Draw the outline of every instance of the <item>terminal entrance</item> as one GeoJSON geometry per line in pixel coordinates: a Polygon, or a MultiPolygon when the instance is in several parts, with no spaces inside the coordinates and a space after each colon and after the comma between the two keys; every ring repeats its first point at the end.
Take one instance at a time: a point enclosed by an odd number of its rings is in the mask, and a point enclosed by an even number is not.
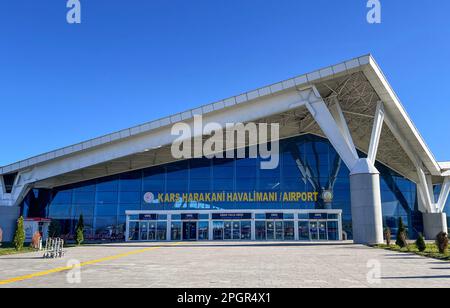
{"type": "Polygon", "coordinates": [[[194,213],[174,212],[149,212],[131,211],[127,212],[127,224],[126,237],[127,241],[206,241],[210,240],[219,241],[335,241],[342,240],[342,214],[340,210],[305,211],[291,211],[272,213],[260,211],[249,212],[213,211],[203,211],[194,213]]]}
{"type": "Polygon", "coordinates": [[[213,221],[213,240],[251,240],[252,229],[251,225],[251,221],[240,221],[234,220],[236,221],[227,220],[229,221],[213,221]]]}
{"type": "Polygon", "coordinates": [[[284,238],[284,228],[283,226],[284,222],[280,221],[267,221],[266,224],[266,239],[269,240],[283,240],[284,238]]]}
{"type": "Polygon", "coordinates": [[[196,241],[197,239],[197,222],[183,222],[183,240],[186,241],[196,241]]]}

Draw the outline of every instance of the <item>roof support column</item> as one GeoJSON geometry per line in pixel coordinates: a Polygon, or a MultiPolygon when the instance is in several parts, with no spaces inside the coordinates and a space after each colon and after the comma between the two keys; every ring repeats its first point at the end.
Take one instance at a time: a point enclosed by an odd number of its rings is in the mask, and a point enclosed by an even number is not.
{"type": "MultiPolygon", "coordinates": [[[[432,211],[428,211],[425,213],[423,213],[423,223],[425,234],[425,238],[429,240],[434,240],[439,232],[443,232],[448,233],[447,218],[447,214],[444,213],[445,203],[446,205],[448,197],[450,190],[450,177],[445,177],[441,187],[441,193],[439,194],[439,198],[435,204],[434,201],[434,194],[430,177],[426,177],[429,195],[430,193],[432,197],[432,211]]],[[[421,187],[419,191],[422,195],[426,187],[422,187],[425,185],[420,185],[421,187]]],[[[421,195],[421,197],[429,198],[427,195],[424,196],[421,195]]],[[[422,169],[420,173],[423,173],[422,169]]]]}
{"type": "Polygon", "coordinates": [[[420,179],[418,185],[417,183],[419,197],[424,209],[423,215],[424,231],[424,235],[426,239],[431,240],[435,239],[438,233],[443,232],[448,233],[447,219],[447,215],[443,212],[447,201],[450,190],[450,177],[444,178],[444,182],[442,183],[440,195],[437,201],[435,200],[432,181],[430,176],[425,175],[423,169],[419,167],[418,170],[418,174],[420,179]]]}
{"type": "Polygon", "coordinates": [[[339,107],[335,109],[337,116],[335,119],[323,100],[315,87],[313,87],[312,93],[311,91],[306,98],[303,90],[300,94],[305,101],[306,106],[314,119],[318,124],[325,135],[329,140],[344,162],[350,170],[353,168],[359,158],[358,156],[343,115],[339,107]]]}
{"type": "Polygon", "coordinates": [[[372,160],[367,158],[360,159],[358,155],[346,121],[337,99],[334,105],[329,108],[315,89],[315,96],[313,101],[307,100],[306,106],[322,130],[351,172],[350,177],[352,217],[354,242],[358,244],[379,244],[383,242],[383,229],[381,199],[380,184],[380,178],[378,170],[375,168],[374,163],[379,142],[383,120],[383,115],[382,104],[378,105],[376,118],[372,134],[371,149],[372,160]]]}
{"type": "Polygon", "coordinates": [[[448,197],[450,193],[450,176],[449,176],[444,179],[443,185],[442,185],[437,207],[440,212],[443,212],[445,208],[446,202],[447,204],[448,197]]]}
{"type": "Polygon", "coordinates": [[[383,126],[384,120],[384,106],[382,102],[380,101],[379,103],[378,101],[373,127],[368,154],[368,158],[371,162],[375,163],[378,150],[379,143],[383,126]]]}
{"type": "Polygon", "coordinates": [[[379,102],[376,109],[367,159],[359,159],[356,165],[351,169],[350,178],[353,228],[355,243],[367,244],[371,245],[383,243],[383,222],[381,201],[380,174],[375,165],[377,153],[384,121],[384,112],[383,103],[379,102]]]}
{"type": "Polygon", "coordinates": [[[431,177],[426,175],[422,167],[417,165],[417,172],[419,180],[417,184],[417,188],[419,196],[426,213],[437,213],[438,211],[434,198],[433,185],[432,187],[431,177]]]}

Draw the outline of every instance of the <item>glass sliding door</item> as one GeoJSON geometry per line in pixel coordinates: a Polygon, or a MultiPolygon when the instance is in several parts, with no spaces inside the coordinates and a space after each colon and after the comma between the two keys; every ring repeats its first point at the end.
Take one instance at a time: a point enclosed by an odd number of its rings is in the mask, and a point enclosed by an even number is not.
{"type": "Polygon", "coordinates": [[[241,221],[241,239],[244,240],[251,240],[251,238],[252,226],[251,221],[241,221]]]}
{"type": "Polygon", "coordinates": [[[157,224],[156,222],[150,222],[149,225],[149,229],[148,240],[150,241],[154,241],[156,240],[157,224]]]}
{"type": "Polygon", "coordinates": [[[294,229],[295,229],[294,225],[294,221],[284,221],[284,240],[288,241],[292,241],[295,240],[295,233],[294,229]]]}
{"type": "Polygon", "coordinates": [[[266,240],[271,241],[271,240],[275,240],[275,222],[273,221],[267,221],[266,224],[266,240]]]}
{"type": "Polygon", "coordinates": [[[196,241],[197,239],[197,222],[183,222],[183,240],[188,241],[196,241]]]}
{"type": "Polygon", "coordinates": [[[328,239],[327,234],[327,222],[325,221],[319,221],[318,224],[319,240],[323,241],[328,239]]]}
{"type": "Polygon", "coordinates": [[[139,238],[140,241],[147,241],[148,239],[148,222],[140,222],[140,228],[139,226],[140,231],[139,238]]]}
{"type": "Polygon", "coordinates": [[[255,224],[255,234],[256,240],[261,241],[266,240],[266,225],[265,221],[256,221],[255,224]]]}
{"type": "Polygon", "coordinates": [[[310,236],[310,240],[314,241],[318,241],[319,239],[318,225],[317,221],[311,221],[309,222],[310,236]]]}
{"type": "Polygon", "coordinates": [[[299,240],[302,241],[310,241],[309,222],[307,221],[300,221],[298,222],[299,234],[299,240]]]}
{"type": "Polygon", "coordinates": [[[233,221],[232,224],[233,231],[232,232],[233,236],[233,240],[240,240],[241,238],[241,222],[239,221],[233,221]]]}
{"type": "Polygon", "coordinates": [[[275,224],[275,240],[279,241],[284,239],[284,222],[282,221],[275,221],[274,226],[275,224]]]}
{"type": "Polygon", "coordinates": [[[172,222],[171,225],[171,240],[176,241],[180,241],[182,238],[182,223],[180,222],[172,222]]]}
{"type": "Polygon", "coordinates": [[[223,240],[224,238],[224,222],[222,221],[213,221],[213,240],[223,240]]]}
{"type": "Polygon", "coordinates": [[[230,221],[225,221],[224,224],[224,240],[231,240],[233,239],[232,234],[232,222],[230,221]]]}
{"type": "Polygon", "coordinates": [[[198,224],[198,240],[201,241],[205,241],[209,239],[209,222],[207,221],[200,221],[198,224]]]}
{"type": "Polygon", "coordinates": [[[166,241],[167,239],[167,222],[163,221],[161,221],[157,223],[157,234],[156,239],[159,241],[166,241]]]}

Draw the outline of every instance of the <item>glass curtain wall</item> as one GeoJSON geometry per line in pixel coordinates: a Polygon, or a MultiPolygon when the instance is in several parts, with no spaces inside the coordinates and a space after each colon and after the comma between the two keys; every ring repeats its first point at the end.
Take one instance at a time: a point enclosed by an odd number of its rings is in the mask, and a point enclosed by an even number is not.
{"type": "MultiPolygon", "coordinates": [[[[343,229],[348,239],[352,238],[349,171],[329,142],[323,138],[312,135],[303,135],[280,141],[280,164],[275,170],[260,170],[260,159],[193,159],[121,174],[49,190],[33,190],[22,204],[22,211],[27,217],[44,216],[59,221],[63,232],[68,238],[72,237],[78,218],[83,215],[86,227],[86,239],[110,240],[123,240],[125,228],[125,210],[150,210],[154,211],[181,210],[220,210],[265,209],[269,210],[296,209],[341,209],[343,213],[343,229]],[[158,200],[159,194],[182,193],[202,194],[213,193],[246,193],[255,191],[263,193],[302,192],[316,192],[319,197],[316,201],[296,202],[289,201],[267,202],[254,202],[238,201],[228,202],[186,201],[181,198],[176,200],[158,200]],[[149,192],[155,196],[155,200],[149,204],[144,201],[144,195],[149,192]],[[321,197],[327,193],[328,198],[321,197]]],[[[384,224],[395,231],[398,219],[401,216],[409,230],[411,237],[422,230],[421,216],[417,209],[416,187],[414,183],[402,177],[383,165],[376,164],[381,173],[381,188],[384,224]]],[[[172,237],[178,236],[180,225],[172,229],[172,237]]],[[[283,236],[290,236],[291,231],[287,231],[283,236]]]]}

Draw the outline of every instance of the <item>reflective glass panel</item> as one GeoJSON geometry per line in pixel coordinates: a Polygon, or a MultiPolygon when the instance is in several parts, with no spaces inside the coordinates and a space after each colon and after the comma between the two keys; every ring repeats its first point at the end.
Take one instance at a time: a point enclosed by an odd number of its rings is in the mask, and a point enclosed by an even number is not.
{"type": "Polygon", "coordinates": [[[182,232],[182,223],[180,222],[172,222],[171,225],[171,239],[174,241],[179,241],[181,240],[182,232]]]}
{"type": "Polygon", "coordinates": [[[216,240],[223,240],[224,238],[224,222],[222,221],[213,221],[213,239],[216,240]]]}
{"type": "Polygon", "coordinates": [[[209,239],[209,222],[207,221],[200,221],[198,224],[198,240],[200,241],[204,241],[209,239]]]}

